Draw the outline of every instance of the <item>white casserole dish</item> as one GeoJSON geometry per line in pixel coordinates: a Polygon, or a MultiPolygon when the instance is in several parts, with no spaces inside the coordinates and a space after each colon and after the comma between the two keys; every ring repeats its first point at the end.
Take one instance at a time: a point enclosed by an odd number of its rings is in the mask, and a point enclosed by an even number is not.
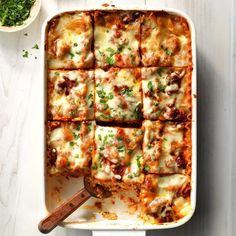
{"type": "MultiPolygon", "coordinates": [[[[145,230],[165,229],[177,227],[187,222],[192,216],[195,210],[196,202],[196,181],[197,161],[196,163],[197,154],[196,149],[197,141],[196,124],[197,126],[196,113],[197,108],[196,97],[196,52],[195,31],[193,23],[189,17],[184,13],[178,10],[163,8],[157,9],[159,8],[143,7],[134,7],[124,8],[106,7],[90,8],[86,7],[77,9],[63,9],[48,17],[44,23],[42,29],[41,47],[42,51],[42,59],[41,63],[42,75],[44,79],[44,123],[47,117],[46,108],[46,101],[47,87],[46,85],[47,75],[45,48],[45,43],[47,24],[53,17],[64,12],[80,10],[112,10],[116,9],[125,10],[143,10],[166,11],[166,12],[184,17],[187,21],[189,25],[191,33],[193,70],[192,73],[192,169],[191,184],[192,188],[191,195],[191,212],[186,216],[178,221],[164,224],[144,224],[142,220],[138,218],[136,214],[131,215],[127,213],[127,205],[117,199],[115,204],[112,204],[110,200],[103,200],[104,210],[111,212],[116,212],[118,216],[118,220],[107,220],[98,216],[94,219],[94,208],[92,206],[97,199],[91,199],[64,221],[61,226],[69,228],[92,230],[94,235],[111,235],[109,236],[121,234],[123,235],[135,233],[135,235],[145,235],[145,230]]],[[[78,178],[68,179],[60,177],[47,177],[45,169],[46,143],[45,127],[42,127],[43,131],[44,146],[44,150],[42,150],[42,155],[44,159],[44,204],[46,212],[50,212],[54,208],[62,201],[66,199],[74,193],[81,189],[83,185],[83,178],[78,178]]]]}

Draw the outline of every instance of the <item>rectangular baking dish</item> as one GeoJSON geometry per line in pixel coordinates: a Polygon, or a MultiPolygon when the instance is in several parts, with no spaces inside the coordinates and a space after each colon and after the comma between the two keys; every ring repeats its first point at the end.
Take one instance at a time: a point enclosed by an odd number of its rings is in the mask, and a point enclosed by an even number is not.
{"type": "Polygon", "coordinates": [[[146,11],[150,10],[155,11],[165,11],[172,14],[184,17],[187,21],[189,25],[191,33],[193,70],[192,73],[192,167],[191,184],[192,188],[191,193],[191,212],[186,216],[176,222],[155,225],[153,224],[144,224],[142,220],[138,218],[136,214],[130,215],[127,212],[127,206],[117,199],[115,205],[105,199],[103,203],[104,208],[117,213],[119,219],[113,220],[108,220],[101,217],[94,217],[94,209],[92,206],[97,199],[91,199],[64,221],[61,226],[69,228],[92,230],[94,235],[113,235],[122,233],[124,235],[132,233],[131,230],[135,230],[136,235],[145,235],[145,230],[165,229],[177,227],[187,222],[192,216],[195,210],[196,202],[196,190],[197,154],[196,150],[197,140],[197,133],[196,128],[197,124],[196,115],[197,107],[196,98],[197,92],[196,85],[196,52],[195,31],[193,23],[187,15],[179,10],[166,8],[153,8],[144,6],[142,7],[125,7],[121,8],[111,7],[100,7],[92,8],[87,7],[76,9],[63,9],[48,17],[45,21],[42,28],[41,49],[41,65],[42,77],[44,81],[43,107],[44,115],[44,127],[42,124],[42,134],[43,146],[42,155],[44,163],[43,177],[44,189],[44,203],[45,211],[49,212],[57,206],[61,202],[83,187],[83,178],[65,179],[67,178],[57,177],[49,178],[46,174],[45,166],[46,140],[45,126],[46,118],[46,104],[47,88],[46,84],[47,78],[46,55],[45,50],[45,43],[47,27],[48,22],[54,17],[61,13],[79,10],[79,11],[100,10],[135,10],[146,11]]]}

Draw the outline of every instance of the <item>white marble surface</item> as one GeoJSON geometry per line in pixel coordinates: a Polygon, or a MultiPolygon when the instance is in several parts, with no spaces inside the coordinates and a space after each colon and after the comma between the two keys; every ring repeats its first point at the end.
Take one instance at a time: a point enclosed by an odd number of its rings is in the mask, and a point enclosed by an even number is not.
{"type": "MultiPolygon", "coordinates": [[[[236,113],[236,62],[235,58],[236,48],[236,5],[235,0],[145,0],[119,0],[111,2],[115,4],[151,4],[155,6],[165,6],[177,8],[188,13],[195,23],[197,36],[198,70],[198,195],[197,211],[191,221],[180,228],[162,231],[150,231],[147,235],[152,236],[156,235],[165,236],[169,235],[196,236],[231,236],[236,235],[236,149],[236,127],[235,123],[236,113]]],[[[40,31],[42,23],[47,15],[63,7],[76,7],[101,3],[106,1],[66,0],[43,0],[42,10],[39,16],[31,26],[22,32],[8,34],[0,32],[0,236],[29,236],[40,235],[37,229],[37,224],[43,215],[43,196],[42,187],[43,183],[41,170],[43,163],[40,155],[41,145],[41,133],[39,124],[43,121],[41,117],[42,91],[42,79],[40,75],[40,69],[39,50],[31,49],[34,44],[40,42],[40,31]],[[22,49],[28,50],[33,54],[27,59],[22,57],[22,49]],[[28,36],[23,35],[28,32],[28,36]]],[[[89,231],[66,230],[59,228],[48,235],[59,236],[92,235],[89,231]]]]}

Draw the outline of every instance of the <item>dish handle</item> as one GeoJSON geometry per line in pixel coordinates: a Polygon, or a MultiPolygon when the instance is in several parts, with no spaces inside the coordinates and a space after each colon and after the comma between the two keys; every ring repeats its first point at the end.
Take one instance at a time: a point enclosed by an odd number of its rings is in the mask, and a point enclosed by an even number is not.
{"type": "Polygon", "coordinates": [[[92,236],[133,236],[131,235],[138,236],[144,236],[146,235],[146,231],[142,231],[128,230],[120,231],[113,230],[109,231],[92,231],[92,236]]]}

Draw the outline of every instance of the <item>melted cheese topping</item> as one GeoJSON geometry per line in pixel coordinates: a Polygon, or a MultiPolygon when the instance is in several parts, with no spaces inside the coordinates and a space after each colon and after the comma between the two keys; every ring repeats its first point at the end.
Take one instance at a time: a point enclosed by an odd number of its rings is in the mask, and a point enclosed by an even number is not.
{"type": "Polygon", "coordinates": [[[142,58],[142,63],[146,66],[188,66],[192,64],[191,59],[191,47],[190,32],[188,24],[184,18],[167,14],[168,13],[153,12],[149,12],[144,15],[142,26],[141,42],[142,58]]]}
{"type": "Polygon", "coordinates": [[[143,179],[142,169],[143,167],[143,162],[141,146],[142,138],[142,129],[130,128],[106,127],[98,126],[97,125],[95,133],[95,142],[96,150],[92,165],[92,173],[95,178],[101,180],[114,180],[126,182],[131,183],[142,183],[143,179]]]}
{"type": "Polygon", "coordinates": [[[153,217],[156,221],[161,223],[176,220],[187,215],[191,212],[190,197],[190,179],[188,176],[179,174],[172,174],[174,175],[163,176],[147,175],[145,178],[145,182],[140,194],[141,198],[141,202],[145,213],[153,217]]]}
{"type": "Polygon", "coordinates": [[[71,175],[79,176],[80,175],[89,173],[90,163],[92,158],[92,154],[94,149],[93,141],[95,122],[78,122],[74,123],[54,122],[48,122],[48,153],[49,169],[49,173],[53,175],[69,173],[71,175]]]}
{"type": "Polygon", "coordinates": [[[102,121],[129,121],[127,122],[137,121],[141,119],[141,111],[142,107],[141,102],[141,86],[140,69],[124,69],[112,68],[111,70],[105,71],[101,69],[96,69],[95,72],[96,92],[95,97],[96,109],[95,116],[97,120],[102,121]]]}
{"type": "Polygon", "coordinates": [[[82,71],[80,70],[68,71],[53,70],[49,72],[48,79],[48,109],[49,117],[55,120],[74,120],[72,121],[81,120],[92,120],[94,117],[94,110],[93,106],[94,100],[94,76],[93,71],[82,71]]]}
{"type": "Polygon", "coordinates": [[[130,67],[134,67],[138,66],[140,62],[139,51],[140,27],[140,20],[138,12],[127,12],[123,11],[119,12],[102,12],[100,11],[95,13],[94,43],[96,62],[96,66],[103,68],[107,66],[130,67]]]}
{"type": "Polygon", "coordinates": [[[91,49],[93,34],[92,21],[89,13],[85,12],[75,12],[73,13],[67,13],[60,15],[60,17],[52,19],[49,24],[48,39],[47,43],[48,53],[48,67],[51,69],[58,69],[65,68],[69,69],[78,68],[93,68],[93,54],[91,49]]]}
{"type": "Polygon", "coordinates": [[[191,140],[190,133],[187,127],[191,124],[179,123],[165,122],[155,121],[149,121],[147,120],[143,122],[144,132],[144,140],[143,144],[144,160],[146,168],[145,169],[147,173],[167,174],[178,173],[184,173],[188,172],[191,167],[191,140]]]}
{"type": "Polygon", "coordinates": [[[191,119],[191,68],[169,68],[151,67],[149,68],[142,68],[142,81],[143,99],[144,117],[147,119],[174,120],[178,120],[182,121],[186,120],[191,119]]]}

